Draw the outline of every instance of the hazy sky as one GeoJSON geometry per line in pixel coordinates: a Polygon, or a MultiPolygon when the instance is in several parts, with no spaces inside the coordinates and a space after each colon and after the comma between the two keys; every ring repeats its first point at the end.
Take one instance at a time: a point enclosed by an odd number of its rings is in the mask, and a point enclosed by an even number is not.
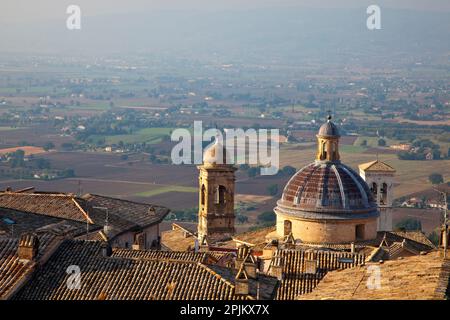
{"type": "Polygon", "coordinates": [[[75,4],[81,6],[83,16],[92,16],[132,12],[142,12],[164,10],[220,11],[221,10],[246,10],[254,8],[287,6],[306,7],[366,7],[371,4],[376,4],[382,7],[397,8],[419,10],[450,11],[450,0],[124,0],[39,0],[35,1],[25,0],[20,0],[8,1],[2,0],[0,4],[0,21],[5,21],[16,22],[53,19],[65,19],[66,15],[65,11],[68,5],[75,4]]]}

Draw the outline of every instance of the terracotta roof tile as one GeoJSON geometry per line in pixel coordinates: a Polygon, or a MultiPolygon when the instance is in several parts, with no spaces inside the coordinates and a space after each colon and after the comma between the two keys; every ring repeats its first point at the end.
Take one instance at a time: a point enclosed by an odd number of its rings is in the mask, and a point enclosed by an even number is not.
{"type": "Polygon", "coordinates": [[[51,242],[55,239],[55,235],[48,233],[39,235],[39,248],[38,255],[35,261],[20,261],[17,252],[19,243],[19,239],[5,238],[0,238],[0,300],[3,299],[8,298],[18,284],[33,271],[37,261],[44,255],[51,242]]]}
{"type": "Polygon", "coordinates": [[[409,257],[399,260],[386,261],[382,264],[372,263],[357,267],[343,270],[329,272],[313,291],[314,292],[298,297],[303,300],[328,299],[344,300],[357,299],[371,300],[375,299],[400,300],[412,300],[445,299],[449,284],[450,264],[450,260],[445,260],[441,257],[439,252],[433,252],[426,255],[422,255],[409,257]],[[368,268],[373,268],[373,266],[380,267],[380,287],[367,286],[368,280],[372,273],[368,271],[368,268]]]}
{"type": "MultiPolygon", "coordinates": [[[[347,268],[364,263],[365,256],[360,254],[354,254],[347,252],[335,252],[319,250],[277,250],[272,261],[272,265],[279,256],[282,262],[282,266],[283,278],[277,292],[276,300],[291,300],[300,295],[311,292],[317,285],[328,271],[347,268]],[[311,262],[315,264],[315,272],[313,273],[307,269],[307,262],[311,262]]],[[[272,272],[269,268],[269,274],[272,272]]]]}
{"type": "MultiPolygon", "coordinates": [[[[174,261],[145,259],[132,259],[117,256],[121,254],[125,255],[123,251],[118,251],[111,257],[103,257],[101,253],[101,242],[95,241],[65,240],[48,261],[37,271],[32,278],[14,298],[20,300],[24,299],[79,300],[111,299],[128,300],[206,299],[210,300],[223,299],[247,299],[251,296],[238,296],[234,294],[234,286],[231,272],[227,278],[225,268],[217,266],[212,267],[193,261],[174,261]],[[66,273],[66,268],[71,265],[76,265],[80,267],[81,273],[81,287],[78,291],[68,289],[66,283],[70,275],[66,273]]],[[[276,284],[276,279],[263,276],[263,281],[270,283],[273,291],[276,284]]]]}

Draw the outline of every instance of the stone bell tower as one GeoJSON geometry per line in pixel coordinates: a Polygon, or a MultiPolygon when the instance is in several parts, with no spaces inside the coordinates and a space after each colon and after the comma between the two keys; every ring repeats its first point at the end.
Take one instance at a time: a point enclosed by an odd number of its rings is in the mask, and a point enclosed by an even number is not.
{"type": "Polygon", "coordinates": [[[208,243],[212,243],[230,238],[235,233],[234,223],[235,219],[234,206],[235,180],[235,171],[237,170],[230,162],[227,157],[226,150],[216,136],[216,141],[205,150],[203,160],[203,165],[198,166],[199,171],[199,192],[198,237],[200,244],[208,243]]]}
{"type": "Polygon", "coordinates": [[[368,185],[377,204],[380,214],[377,225],[377,231],[393,231],[392,220],[392,213],[393,193],[394,177],[396,170],[387,164],[377,159],[377,160],[359,165],[360,176],[365,180],[368,185]]]}

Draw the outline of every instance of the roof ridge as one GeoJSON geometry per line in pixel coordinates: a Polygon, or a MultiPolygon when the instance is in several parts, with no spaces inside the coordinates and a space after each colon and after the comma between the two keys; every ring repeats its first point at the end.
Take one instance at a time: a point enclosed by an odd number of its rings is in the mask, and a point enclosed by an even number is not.
{"type": "Polygon", "coordinates": [[[33,193],[15,192],[0,192],[0,195],[5,195],[24,196],[42,196],[61,197],[73,198],[76,197],[72,194],[60,193],[33,193]]]}
{"type": "Polygon", "coordinates": [[[108,196],[91,193],[88,193],[80,197],[78,197],[76,198],[80,198],[86,201],[89,199],[84,199],[85,196],[92,196],[109,199],[122,201],[131,203],[138,204],[155,207],[161,207],[161,206],[153,204],[151,204],[143,202],[134,201],[126,199],[121,198],[117,198],[108,196]]]}
{"type": "Polygon", "coordinates": [[[226,279],[221,275],[210,268],[206,265],[201,262],[196,262],[198,266],[199,266],[209,273],[217,278],[221,281],[222,281],[229,286],[234,289],[235,287],[235,285],[226,279]]]}
{"type": "Polygon", "coordinates": [[[73,202],[77,207],[83,214],[86,218],[91,224],[95,224],[93,220],[91,219],[89,215],[81,206],[75,199],[73,196],[71,199],[73,202]]]}

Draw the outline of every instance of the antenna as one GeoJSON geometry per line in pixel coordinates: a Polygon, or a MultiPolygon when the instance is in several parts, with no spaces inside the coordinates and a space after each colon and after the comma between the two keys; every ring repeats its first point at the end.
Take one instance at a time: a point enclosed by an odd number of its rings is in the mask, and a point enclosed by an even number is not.
{"type": "Polygon", "coordinates": [[[443,212],[444,210],[443,219],[443,223],[442,227],[443,231],[443,237],[442,242],[444,249],[444,259],[446,259],[446,256],[448,244],[448,209],[447,196],[447,192],[442,191],[436,188],[433,188],[434,190],[444,197],[444,203],[443,212]]]}
{"type": "Polygon", "coordinates": [[[81,180],[78,180],[78,188],[77,195],[80,196],[82,195],[82,184],[81,180]]]}
{"type": "Polygon", "coordinates": [[[94,206],[93,209],[96,209],[101,210],[105,212],[105,218],[104,231],[106,235],[107,235],[109,227],[109,209],[106,207],[94,206]]]}

